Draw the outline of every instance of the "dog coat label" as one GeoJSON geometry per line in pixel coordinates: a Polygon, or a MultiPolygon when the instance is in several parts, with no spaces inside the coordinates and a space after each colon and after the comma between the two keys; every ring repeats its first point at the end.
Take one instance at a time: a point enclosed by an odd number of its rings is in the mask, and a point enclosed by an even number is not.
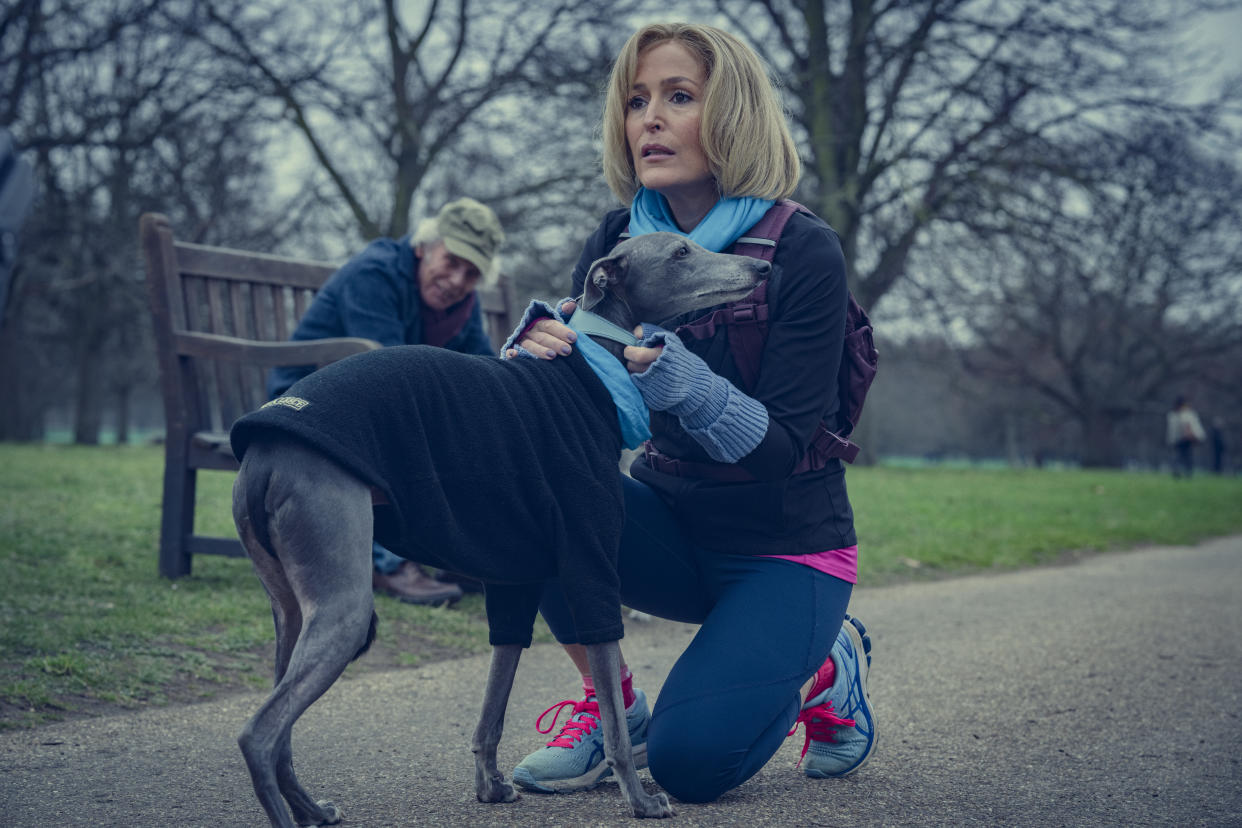
{"type": "Polygon", "coordinates": [[[299,397],[293,396],[283,396],[274,399],[264,404],[261,408],[267,408],[273,406],[281,406],[297,410],[301,410],[310,405],[309,401],[299,397]]]}

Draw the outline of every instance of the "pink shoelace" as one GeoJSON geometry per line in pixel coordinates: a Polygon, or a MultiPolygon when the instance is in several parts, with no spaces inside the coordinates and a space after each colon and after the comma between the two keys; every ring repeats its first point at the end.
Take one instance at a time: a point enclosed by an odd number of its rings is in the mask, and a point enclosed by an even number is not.
{"type": "Polygon", "coordinates": [[[547,743],[547,747],[556,747],[573,748],[585,734],[589,734],[599,723],[599,709],[597,701],[585,699],[581,701],[565,700],[550,707],[539,716],[536,722],[536,728],[539,733],[551,733],[562,710],[567,706],[574,707],[570,717],[556,738],[547,743]],[[553,718],[546,729],[541,726],[542,720],[550,713],[554,713],[553,718]],[[591,715],[581,719],[577,718],[583,712],[591,715]]]}
{"type": "Polygon", "coordinates": [[[819,741],[835,741],[835,728],[844,726],[854,727],[856,723],[853,719],[841,718],[835,714],[832,702],[827,702],[801,711],[793,727],[786,736],[792,736],[796,731],[799,724],[804,725],[805,740],[798,764],[799,767],[807,751],[812,740],[819,741]]]}

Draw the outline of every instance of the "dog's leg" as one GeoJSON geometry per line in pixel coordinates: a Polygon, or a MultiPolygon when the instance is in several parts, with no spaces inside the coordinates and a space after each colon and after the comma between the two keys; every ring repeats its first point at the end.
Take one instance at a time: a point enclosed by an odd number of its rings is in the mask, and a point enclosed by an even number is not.
{"type": "MultiPolygon", "coordinates": [[[[282,460],[266,494],[263,518],[273,550],[258,543],[248,520],[238,520],[239,532],[272,599],[278,637],[277,682],[272,694],[245,727],[238,739],[257,795],[273,827],[292,828],[296,825],[331,825],[341,821],[341,810],[329,801],[316,802],[300,785],[292,769],[291,730],[298,717],[336,680],[370,635],[373,606],[370,582],[371,507],[369,489],[333,465],[310,454],[282,460]]],[[[244,464],[238,486],[250,485],[244,464]]]]}
{"type": "MultiPolygon", "coordinates": [[[[264,554],[255,560],[256,568],[272,602],[276,641],[274,686],[278,686],[287,673],[292,653],[301,632],[302,621],[300,609],[283,573],[283,569],[275,556],[264,554]]],[[[299,825],[334,824],[340,821],[341,815],[339,809],[326,813],[321,812],[336,807],[327,802],[319,803],[312,801],[298,782],[292,766],[291,731],[285,730],[280,744],[276,749],[275,770],[276,790],[289,804],[299,825]]],[[[263,783],[272,802],[283,812],[280,800],[275,798],[269,780],[263,783]]],[[[259,782],[257,777],[253,780],[258,791],[259,782]]]]}
{"type": "Polygon", "coordinates": [[[622,794],[636,818],[662,818],[672,816],[675,812],[663,791],[653,795],[646,793],[638,778],[632,755],[632,749],[621,691],[620,650],[618,641],[587,645],[587,654],[593,677],[604,737],[606,760],[618,779],[622,794]]]}
{"type": "MultiPolygon", "coordinates": [[[[239,501],[236,522],[240,539],[249,553],[256,572],[271,602],[276,642],[274,687],[279,686],[286,673],[293,648],[301,631],[301,612],[282,566],[274,554],[269,553],[257,539],[243,500],[239,501]]],[[[273,826],[291,824],[280,791],[283,786],[281,770],[286,762],[291,763],[291,745],[287,738],[276,750],[276,760],[269,761],[259,755],[244,733],[239,742],[248,765],[256,793],[273,826]]],[[[254,485],[244,468],[237,480],[235,495],[243,495],[246,485],[254,485]]],[[[248,733],[255,725],[254,719],[246,728],[248,733]]]]}
{"type": "MultiPolygon", "coordinates": [[[[341,812],[331,801],[315,801],[299,783],[293,771],[290,730],[300,715],[335,682],[365,639],[370,622],[370,604],[361,600],[354,601],[359,610],[343,610],[342,603],[329,599],[306,617],[303,630],[293,651],[288,668],[272,694],[242,731],[239,742],[252,776],[256,794],[267,812],[272,825],[292,828],[284,802],[288,803],[297,825],[330,825],[340,822],[341,812]]],[[[369,583],[365,599],[370,597],[369,583]]]]}
{"type": "Polygon", "coordinates": [[[292,828],[296,825],[331,825],[340,823],[341,810],[330,801],[315,801],[300,785],[293,773],[291,755],[291,732],[293,723],[315,698],[306,699],[303,694],[309,692],[316,698],[331,685],[343,670],[343,665],[328,665],[307,673],[293,669],[287,675],[292,681],[283,681],[244,728],[238,740],[250,772],[256,795],[274,828],[292,828]],[[294,812],[294,820],[290,819],[289,810],[294,812]]]}
{"type": "Polygon", "coordinates": [[[482,712],[472,742],[472,750],[475,755],[476,773],[476,796],[480,802],[513,802],[521,797],[497,767],[497,749],[501,738],[509,697],[522,649],[521,645],[499,645],[494,648],[484,696],[482,712]]]}
{"type": "Polygon", "coordinates": [[[249,550],[253,543],[259,554],[251,556],[256,571],[271,601],[275,636],[274,686],[280,682],[287,670],[291,655],[301,631],[302,621],[300,608],[279,560],[259,547],[247,520],[239,523],[239,534],[249,550]]]}

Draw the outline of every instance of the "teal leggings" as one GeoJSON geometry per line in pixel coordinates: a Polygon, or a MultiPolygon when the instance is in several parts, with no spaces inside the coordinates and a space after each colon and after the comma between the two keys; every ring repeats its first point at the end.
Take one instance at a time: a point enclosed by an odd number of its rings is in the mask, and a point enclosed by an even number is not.
{"type": "MultiPolygon", "coordinates": [[[[744,555],[724,555],[695,548],[685,537],[666,505],[645,485],[623,477],[627,516],[619,557],[622,604],[664,618],[702,625],[671,671],[654,706],[648,741],[649,768],[658,785],[683,802],[709,802],[749,779],[777,752],[800,710],[799,690],[824,662],[841,629],[853,585],[798,563],[744,555]]],[[[557,639],[563,643],[577,643],[571,617],[558,585],[547,588],[540,609],[557,639]]]]}

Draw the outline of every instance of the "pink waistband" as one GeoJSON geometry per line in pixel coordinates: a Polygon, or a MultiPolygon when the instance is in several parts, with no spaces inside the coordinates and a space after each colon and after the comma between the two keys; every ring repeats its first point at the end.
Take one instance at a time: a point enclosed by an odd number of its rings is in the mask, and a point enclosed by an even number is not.
{"type": "Polygon", "coordinates": [[[857,545],[848,547],[803,555],[779,555],[761,556],[799,563],[843,580],[852,584],[857,584],[857,545]]]}

